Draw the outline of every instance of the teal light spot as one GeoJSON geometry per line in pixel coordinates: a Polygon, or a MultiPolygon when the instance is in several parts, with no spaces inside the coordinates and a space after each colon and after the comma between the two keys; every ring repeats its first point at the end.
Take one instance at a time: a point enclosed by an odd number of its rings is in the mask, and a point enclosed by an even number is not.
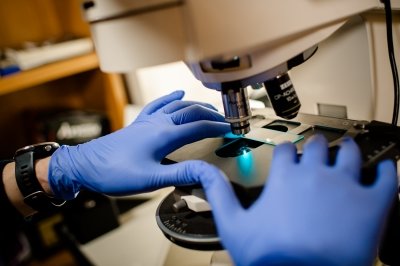
{"type": "Polygon", "coordinates": [[[246,147],[243,147],[242,150],[241,155],[236,157],[238,171],[239,171],[242,180],[242,182],[247,183],[251,182],[255,176],[254,158],[250,148],[246,147]]]}
{"type": "Polygon", "coordinates": [[[243,137],[242,135],[236,135],[231,132],[229,132],[225,134],[224,137],[230,139],[235,139],[243,137]]]}

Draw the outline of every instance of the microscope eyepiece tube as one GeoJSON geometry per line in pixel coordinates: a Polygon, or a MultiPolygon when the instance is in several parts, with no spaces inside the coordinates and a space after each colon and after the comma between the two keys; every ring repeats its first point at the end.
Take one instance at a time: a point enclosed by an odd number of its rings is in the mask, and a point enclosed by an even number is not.
{"type": "Polygon", "coordinates": [[[277,116],[287,119],[291,119],[296,117],[301,106],[301,104],[288,73],[285,73],[281,75],[269,80],[265,81],[264,84],[268,97],[275,112],[277,116]]]}
{"type": "Polygon", "coordinates": [[[236,87],[238,88],[231,88],[227,89],[225,88],[221,90],[223,106],[224,106],[225,117],[226,121],[230,123],[232,133],[236,135],[242,135],[247,134],[250,130],[250,124],[251,112],[246,88],[236,87]]]}

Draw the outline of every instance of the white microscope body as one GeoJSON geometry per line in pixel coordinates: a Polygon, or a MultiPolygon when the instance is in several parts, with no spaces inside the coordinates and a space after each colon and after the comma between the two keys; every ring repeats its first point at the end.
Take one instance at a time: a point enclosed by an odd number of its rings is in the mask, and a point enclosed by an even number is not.
{"type": "MultiPolygon", "coordinates": [[[[391,108],[387,107],[387,98],[392,99],[392,81],[387,53],[383,4],[380,0],[336,0],[322,1],[300,0],[252,0],[248,1],[232,0],[126,0],[98,1],[85,2],[85,16],[90,24],[102,70],[109,72],[126,72],[145,67],[182,60],[188,65],[195,77],[207,87],[221,91],[227,121],[231,123],[233,132],[237,134],[247,133],[249,129],[247,121],[251,113],[248,106],[246,87],[264,85],[268,90],[269,84],[264,83],[286,74],[293,67],[308,59],[315,51],[316,45],[325,40],[355,16],[360,16],[366,27],[374,108],[369,118],[390,121],[391,108]]],[[[288,107],[284,106],[281,113],[273,106],[278,115],[287,118],[295,117],[301,103],[295,103],[288,107]]],[[[291,91],[285,93],[290,97],[297,99],[293,86],[289,86],[291,91]]],[[[396,0],[392,2],[392,9],[400,9],[400,1],[396,0]]],[[[286,87],[290,79],[277,83],[286,87]]],[[[269,95],[270,100],[275,95],[269,95]]],[[[395,23],[399,24],[396,18],[395,23]]]]}

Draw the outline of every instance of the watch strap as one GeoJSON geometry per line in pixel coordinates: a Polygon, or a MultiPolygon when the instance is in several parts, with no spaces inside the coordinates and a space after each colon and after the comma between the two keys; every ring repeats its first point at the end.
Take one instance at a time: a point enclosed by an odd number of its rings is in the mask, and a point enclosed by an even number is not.
{"type": "Polygon", "coordinates": [[[15,158],[15,168],[16,178],[17,184],[23,196],[26,197],[32,194],[37,191],[43,190],[39,182],[36,177],[34,159],[34,155],[32,151],[21,154],[15,158]]]}

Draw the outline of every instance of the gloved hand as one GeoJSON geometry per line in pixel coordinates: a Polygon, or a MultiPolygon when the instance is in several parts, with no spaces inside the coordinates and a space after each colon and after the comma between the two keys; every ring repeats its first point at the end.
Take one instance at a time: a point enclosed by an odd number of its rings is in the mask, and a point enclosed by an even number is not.
{"type": "Polygon", "coordinates": [[[49,184],[55,196],[64,199],[72,199],[81,188],[85,188],[98,192],[111,195],[122,195],[130,193],[144,192],[167,186],[174,185],[192,184],[197,181],[192,176],[191,168],[202,162],[196,161],[188,161],[170,165],[161,165],[160,161],[171,152],[184,145],[208,137],[215,137],[223,134],[230,130],[229,124],[224,122],[224,117],[208,104],[202,104],[195,102],[181,101],[184,95],[183,91],[177,91],[156,100],[145,107],[135,121],[130,125],[120,130],[105,136],[77,146],[62,146],[52,155],[49,166],[49,184]]]}
{"type": "Polygon", "coordinates": [[[259,198],[247,209],[242,208],[230,185],[218,169],[210,166],[197,170],[212,209],[218,232],[223,244],[237,265],[372,265],[381,233],[389,210],[396,194],[397,182],[394,164],[390,161],[384,161],[379,164],[376,180],[371,186],[360,185],[360,175],[361,157],[358,147],[352,139],[345,139],[338,152],[335,165],[329,167],[327,143],[324,137],[318,136],[306,143],[301,161],[297,163],[296,150],[293,144],[285,143],[275,148],[268,180],[259,198]]]}

